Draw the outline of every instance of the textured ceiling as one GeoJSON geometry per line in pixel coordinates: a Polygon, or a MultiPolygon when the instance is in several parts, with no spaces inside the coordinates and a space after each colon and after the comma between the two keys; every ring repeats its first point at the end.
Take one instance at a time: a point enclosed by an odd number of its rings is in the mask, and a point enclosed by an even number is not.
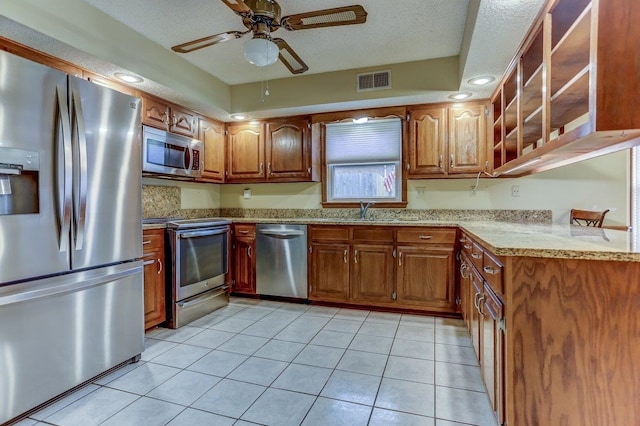
{"type": "MultiPolygon", "coordinates": [[[[308,65],[310,74],[459,55],[469,0],[403,0],[399,1],[371,0],[325,0],[321,1],[301,0],[279,0],[283,16],[322,9],[361,4],[368,13],[366,24],[296,31],[279,30],[272,35],[285,39],[308,65]]],[[[245,31],[241,18],[219,0],[184,0],[180,1],[156,0],[84,0],[165,48],[195,39],[232,30],[245,31]]],[[[262,70],[249,66],[243,56],[243,42],[251,37],[248,33],[242,39],[229,41],[184,55],[185,59],[229,84],[235,84],[259,81],[263,78],[262,70]]],[[[270,79],[283,78],[291,76],[287,69],[279,62],[264,71],[270,79]]]]}
{"type": "Polygon", "coordinates": [[[269,101],[242,112],[250,112],[253,118],[384,106],[447,101],[450,94],[458,90],[472,92],[472,99],[486,99],[490,96],[545,0],[322,0],[279,0],[284,15],[361,3],[368,13],[366,24],[297,31],[278,30],[274,35],[285,39],[310,67],[303,76],[292,76],[281,63],[260,69],[245,61],[242,54],[242,45],[249,35],[188,54],[175,54],[169,46],[221,32],[244,29],[240,19],[220,0],[60,0],[3,0],[0,18],[0,35],[77,64],[92,71],[108,76],[117,71],[130,71],[146,78],[140,89],[226,121],[234,110],[236,88],[267,79],[298,88],[290,97],[300,99],[281,105],[269,101]],[[368,92],[366,96],[353,93],[346,97],[308,103],[308,93],[322,91],[323,87],[311,87],[317,75],[326,85],[335,73],[348,71],[354,75],[359,69],[433,59],[459,56],[459,71],[455,74],[450,68],[439,73],[454,83],[445,89],[418,89],[404,93],[368,92]],[[494,83],[483,87],[470,86],[466,81],[481,74],[496,77],[494,83]],[[211,83],[217,88],[212,93],[211,83]]]}

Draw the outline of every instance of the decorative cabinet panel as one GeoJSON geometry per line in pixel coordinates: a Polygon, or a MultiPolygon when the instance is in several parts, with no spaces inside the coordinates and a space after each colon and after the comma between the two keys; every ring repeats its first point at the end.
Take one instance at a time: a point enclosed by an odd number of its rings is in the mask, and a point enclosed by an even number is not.
{"type": "Polygon", "coordinates": [[[255,242],[256,240],[255,225],[242,225],[237,224],[233,226],[233,269],[232,292],[239,293],[256,294],[255,242]]]}
{"type": "Polygon", "coordinates": [[[228,168],[227,179],[229,182],[240,181],[262,181],[266,177],[264,155],[264,144],[263,133],[261,124],[252,125],[250,124],[230,124],[227,128],[227,164],[228,168]]]}
{"type": "Polygon", "coordinates": [[[143,270],[144,292],[144,314],[145,330],[158,325],[166,320],[165,297],[166,288],[165,283],[164,258],[164,229],[143,230],[143,256],[144,266],[143,270]]]}
{"type": "Polygon", "coordinates": [[[199,127],[200,139],[204,145],[204,166],[202,172],[201,180],[206,181],[222,183],[225,179],[225,124],[223,123],[208,119],[200,119],[199,127]]]}
{"type": "Polygon", "coordinates": [[[275,180],[282,181],[311,181],[312,161],[310,130],[310,122],[306,119],[297,119],[299,120],[271,121],[266,123],[266,137],[267,181],[275,180]]]}
{"type": "Polygon", "coordinates": [[[458,177],[470,176],[481,171],[489,171],[489,162],[487,162],[486,104],[465,104],[460,106],[450,107],[446,105],[413,107],[409,109],[409,132],[407,173],[409,178],[458,177]]]}
{"type": "Polygon", "coordinates": [[[191,111],[175,105],[170,104],[160,99],[145,95],[141,96],[142,102],[142,123],[151,126],[193,138],[198,138],[198,122],[196,114],[191,111]]]}

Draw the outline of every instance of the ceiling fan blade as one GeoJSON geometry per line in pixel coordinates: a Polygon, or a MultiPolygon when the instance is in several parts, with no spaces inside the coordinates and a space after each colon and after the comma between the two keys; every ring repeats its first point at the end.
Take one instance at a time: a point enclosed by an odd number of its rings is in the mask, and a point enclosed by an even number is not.
{"type": "Polygon", "coordinates": [[[214,35],[191,41],[171,47],[172,50],[178,53],[187,53],[206,47],[220,43],[228,40],[237,39],[241,37],[248,32],[231,31],[214,35]]]}
{"type": "Polygon", "coordinates": [[[279,58],[282,63],[287,67],[292,74],[299,74],[303,73],[308,70],[308,66],[304,63],[297,53],[282,39],[276,38],[272,40],[278,46],[279,50],[279,58]]]}
{"type": "Polygon", "coordinates": [[[297,30],[318,28],[345,25],[360,24],[366,22],[367,13],[363,7],[358,5],[321,10],[282,17],[280,21],[281,26],[288,30],[297,30]]]}
{"type": "Polygon", "coordinates": [[[243,0],[223,0],[221,1],[236,13],[242,15],[247,14],[251,14],[253,13],[251,9],[245,4],[243,0]]]}

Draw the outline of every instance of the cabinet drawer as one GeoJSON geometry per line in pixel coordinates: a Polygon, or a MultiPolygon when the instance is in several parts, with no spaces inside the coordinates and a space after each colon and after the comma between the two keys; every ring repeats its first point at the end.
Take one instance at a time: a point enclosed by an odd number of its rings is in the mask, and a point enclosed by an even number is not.
{"type": "Polygon", "coordinates": [[[414,229],[403,229],[397,231],[397,243],[413,243],[436,244],[455,244],[456,229],[423,228],[416,228],[414,229]]]}
{"type": "Polygon", "coordinates": [[[483,263],[482,274],[486,282],[488,282],[493,289],[500,294],[504,294],[503,281],[503,265],[499,261],[494,258],[487,252],[485,252],[483,258],[483,263]]]}
{"type": "Polygon", "coordinates": [[[462,234],[460,239],[458,240],[461,244],[461,248],[462,252],[466,253],[470,258],[473,246],[473,242],[466,234],[462,234]]]}
{"type": "Polygon", "coordinates": [[[484,285],[484,313],[488,314],[493,320],[497,321],[503,318],[503,304],[492,290],[490,286],[486,282],[484,285]]]}
{"type": "Polygon", "coordinates": [[[472,245],[472,247],[470,252],[470,256],[471,260],[477,269],[480,271],[483,269],[483,258],[484,252],[481,246],[474,242],[470,244],[472,245]]]}
{"type": "Polygon", "coordinates": [[[384,242],[393,243],[393,229],[382,228],[362,227],[354,227],[352,236],[354,241],[361,241],[384,242]]]}
{"type": "Polygon", "coordinates": [[[236,224],[235,226],[234,224],[235,235],[241,237],[255,237],[255,225],[253,224],[236,224]]]}
{"type": "Polygon", "coordinates": [[[143,256],[151,252],[156,251],[163,248],[164,242],[164,229],[154,229],[150,230],[143,230],[143,256]]]}
{"type": "Polygon", "coordinates": [[[320,227],[312,227],[310,231],[311,239],[314,241],[349,241],[349,227],[337,226],[322,226],[320,227]]]}

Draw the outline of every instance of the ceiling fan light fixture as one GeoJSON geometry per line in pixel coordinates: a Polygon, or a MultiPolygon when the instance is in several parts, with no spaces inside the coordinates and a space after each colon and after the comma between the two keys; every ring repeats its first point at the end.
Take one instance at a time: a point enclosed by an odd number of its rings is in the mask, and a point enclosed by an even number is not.
{"type": "Polygon", "coordinates": [[[257,38],[257,37],[246,41],[244,44],[244,56],[247,61],[259,67],[262,67],[274,64],[278,60],[279,50],[278,46],[272,41],[266,38],[257,38]]]}

